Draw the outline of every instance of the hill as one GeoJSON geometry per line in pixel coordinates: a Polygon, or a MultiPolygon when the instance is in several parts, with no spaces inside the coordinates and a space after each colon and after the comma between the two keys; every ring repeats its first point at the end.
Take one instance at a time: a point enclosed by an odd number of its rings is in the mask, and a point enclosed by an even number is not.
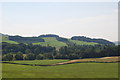
{"type": "Polygon", "coordinates": [[[58,49],[61,47],[71,45],[95,45],[99,44],[108,45],[113,45],[115,44],[107,40],[103,39],[94,39],[86,37],[80,36],[74,36],[70,39],[64,38],[57,35],[51,34],[41,35],[37,37],[28,37],[16,36],[12,36],[1,34],[0,34],[2,37],[2,41],[0,42],[5,42],[15,44],[22,43],[29,44],[40,45],[45,46],[49,46],[56,47],[58,49]]]}
{"type": "Polygon", "coordinates": [[[69,39],[69,41],[77,45],[95,45],[99,43],[92,42],[88,42],[76,40],[73,40],[69,39]]]}
{"type": "Polygon", "coordinates": [[[116,44],[114,45],[120,45],[120,41],[116,41],[112,43],[116,44]]]}
{"type": "Polygon", "coordinates": [[[106,45],[114,45],[114,43],[104,39],[97,39],[93,38],[93,39],[88,37],[82,36],[74,36],[70,39],[75,40],[76,40],[88,42],[93,42],[106,45]]]}
{"type": "Polygon", "coordinates": [[[27,37],[15,36],[9,36],[9,40],[15,41],[21,43],[26,43],[30,44],[31,43],[41,42],[45,42],[44,39],[43,39],[39,37],[27,37]]]}
{"type": "Polygon", "coordinates": [[[14,44],[18,44],[18,42],[10,40],[9,41],[9,37],[10,36],[6,35],[0,33],[0,37],[2,38],[0,42],[5,42],[14,44]]]}
{"type": "Polygon", "coordinates": [[[58,48],[57,49],[63,46],[67,46],[67,44],[63,42],[59,41],[54,37],[45,37],[41,38],[45,40],[45,42],[32,43],[35,45],[50,46],[58,48]]]}

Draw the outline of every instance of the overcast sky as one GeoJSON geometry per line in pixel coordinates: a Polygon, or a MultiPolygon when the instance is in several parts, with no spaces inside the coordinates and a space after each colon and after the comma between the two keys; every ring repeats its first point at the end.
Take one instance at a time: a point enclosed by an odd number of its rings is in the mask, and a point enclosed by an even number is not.
{"type": "Polygon", "coordinates": [[[118,3],[116,2],[18,2],[10,2],[6,3],[1,3],[0,6],[0,10],[2,11],[0,14],[0,20],[2,28],[0,32],[4,33],[5,34],[15,35],[28,36],[37,36],[43,34],[55,34],[60,35],[60,36],[69,38],[76,35],[77,36],[86,36],[94,38],[103,38],[112,41],[117,41],[118,39],[118,3]]]}

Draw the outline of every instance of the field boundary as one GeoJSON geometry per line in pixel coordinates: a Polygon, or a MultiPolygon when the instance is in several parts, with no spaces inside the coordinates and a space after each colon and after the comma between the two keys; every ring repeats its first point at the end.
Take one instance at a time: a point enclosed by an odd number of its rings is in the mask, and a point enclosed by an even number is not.
{"type": "Polygon", "coordinates": [[[8,62],[0,62],[1,63],[15,64],[22,65],[35,66],[51,66],[64,65],[68,64],[81,63],[115,63],[120,62],[119,58],[120,58],[120,57],[101,57],[103,58],[95,58],[81,59],[71,60],[66,62],[62,62],[53,64],[44,64],[46,65],[42,64],[28,64],[22,63],[8,62]]]}
{"type": "MultiPolygon", "coordinates": [[[[90,61],[88,62],[78,62],[66,63],[62,63],[50,64],[43,65],[37,64],[25,64],[19,63],[7,62],[2,62],[2,63],[15,64],[22,65],[35,66],[51,66],[64,65],[77,63],[115,63],[120,62],[120,61],[112,62],[100,62],[90,61]]],[[[1,62],[0,61],[0,63],[1,63],[1,62]]]]}

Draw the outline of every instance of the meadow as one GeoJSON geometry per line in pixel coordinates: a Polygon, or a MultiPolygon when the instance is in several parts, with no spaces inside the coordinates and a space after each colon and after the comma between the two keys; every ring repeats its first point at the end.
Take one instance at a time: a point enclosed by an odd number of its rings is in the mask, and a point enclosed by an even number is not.
{"type": "Polygon", "coordinates": [[[41,65],[54,64],[68,61],[70,60],[66,60],[62,59],[64,60],[60,59],[62,60],[58,59],[60,60],[23,60],[11,61],[3,61],[6,62],[18,63],[23,64],[41,64],[41,65]]]}
{"type": "Polygon", "coordinates": [[[77,45],[95,45],[99,43],[92,42],[88,42],[75,40],[70,40],[69,38],[69,41],[76,44],[77,45]]]}
{"type": "Polygon", "coordinates": [[[13,41],[8,39],[10,38],[7,36],[2,36],[2,38],[1,42],[5,42],[13,44],[18,44],[18,42],[13,41]]]}
{"type": "Polygon", "coordinates": [[[67,44],[63,42],[56,40],[56,38],[54,37],[50,37],[46,38],[42,38],[46,41],[44,42],[32,43],[35,45],[49,46],[48,45],[50,46],[55,47],[58,49],[63,46],[67,46],[67,44]]]}
{"type": "MultiPolygon", "coordinates": [[[[3,68],[2,70],[3,72],[2,77],[5,78],[117,78],[118,76],[118,63],[78,63],[62,65],[52,66],[30,66],[26,65],[10,64],[4,63],[2,64],[3,68]]],[[[68,60],[36,60],[32,61],[13,61],[19,63],[37,64],[39,63],[40,64],[53,64],[55,63],[67,61],[68,60]]]]}

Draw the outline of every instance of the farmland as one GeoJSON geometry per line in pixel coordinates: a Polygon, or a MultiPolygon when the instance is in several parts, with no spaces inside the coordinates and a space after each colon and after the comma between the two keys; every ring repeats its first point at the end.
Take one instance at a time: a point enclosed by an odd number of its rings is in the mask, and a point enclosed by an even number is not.
{"type": "MultiPolygon", "coordinates": [[[[46,42],[34,42],[31,44],[35,45],[48,46],[48,45],[54,47],[56,47],[58,49],[61,47],[65,46],[69,46],[65,43],[67,42],[63,42],[56,39],[56,37],[40,37],[42,38],[38,37],[36,38],[38,39],[42,39],[46,42]]],[[[66,43],[73,43],[77,45],[95,45],[99,43],[92,42],[88,42],[76,40],[67,39],[67,38],[65,39],[69,41],[66,43]]],[[[0,42],[5,42],[13,44],[17,44],[20,43],[22,42],[20,42],[15,39],[16,41],[8,39],[11,37],[7,35],[2,35],[2,41],[0,42]]],[[[22,37],[23,39],[22,43],[24,43],[26,44],[30,42],[31,41],[25,42],[28,40],[24,40],[24,37],[22,37]]],[[[12,38],[15,37],[14,35],[12,38]]],[[[35,37],[30,37],[33,38],[35,37]]]]}
{"type": "Polygon", "coordinates": [[[58,48],[57,49],[63,46],[67,46],[67,44],[63,42],[61,42],[55,39],[57,38],[54,37],[50,37],[46,38],[42,38],[46,41],[45,42],[33,43],[34,45],[38,45],[38,44],[43,46],[47,46],[48,45],[54,47],[58,48]]]}
{"type": "MultiPolygon", "coordinates": [[[[3,63],[3,78],[117,78],[118,76],[118,64],[117,62],[113,63],[93,63],[95,62],[91,63],[89,62],[87,63],[78,63],[62,65],[54,66],[31,66],[25,65],[11,64],[3,63]]],[[[36,64],[54,64],[64,62],[70,62],[67,60],[32,60],[30,61],[12,61],[15,63],[19,63],[36,64]]]]}
{"type": "Polygon", "coordinates": [[[49,66],[45,67],[41,66],[27,66],[23,65],[9,64],[3,64],[3,78],[117,78],[118,72],[118,64],[116,63],[78,63],[76,64],[61,65],[59,66],[49,66]]]}
{"type": "Polygon", "coordinates": [[[9,40],[9,36],[5,35],[3,36],[2,37],[2,42],[5,42],[14,44],[18,44],[19,43],[11,40],[9,40]]]}
{"type": "Polygon", "coordinates": [[[74,43],[78,45],[95,45],[99,43],[90,42],[87,42],[75,40],[69,40],[69,41],[74,43]]]}
{"type": "Polygon", "coordinates": [[[14,63],[27,64],[41,64],[41,65],[54,64],[64,62],[68,61],[69,60],[64,60],[60,59],[62,60],[24,60],[12,61],[8,61],[14,63]]]}

